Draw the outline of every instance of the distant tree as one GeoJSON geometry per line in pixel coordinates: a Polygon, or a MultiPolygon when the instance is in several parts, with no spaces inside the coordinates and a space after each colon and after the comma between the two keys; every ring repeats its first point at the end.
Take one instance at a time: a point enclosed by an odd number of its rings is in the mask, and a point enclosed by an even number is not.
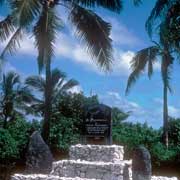
{"type": "Polygon", "coordinates": [[[112,120],[115,125],[116,125],[124,121],[129,117],[130,113],[131,112],[126,113],[119,109],[120,108],[114,107],[112,109],[112,120]]]}
{"type": "Polygon", "coordinates": [[[169,132],[169,138],[171,142],[172,144],[173,142],[174,146],[180,146],[180,119],[170,118],[169,123],[169,130],[168,128],[169,132]]]}
{"type": "Polygon", "coordinates": [[[17,73],[11,71],[3,75],[2,81],[0,83],[0,118],[3,122],[2,124],[3,128],[7,128],[7,124],[10,120],[11,121],[15,120],[17,114],[18,115],[23,115],[23,113],[27,113],[31,111],[30,105],[35,99],[28,87],[21,84],[20,77],[17,73]]]}
{"type": "MultiPolygon", "coordinates": [[[[178,0],[157,0],[146,22],[146,29],[148,33],[150,38],[152,38],[155,33],[155,37],[158,29],[160,29],[162,24],[165,24],[164,28],[166,28],[166,32],[167,31],[169,32],[165,34],[168,38],[169,43],[174,50],[179,54],[180,52],[180,1],[178,0]]],[[[141,3],[144,0],[137,0],[137,2],[141,3]]]]}
{"type": "Polygon", "coordinates": [[[143,49],[136,53],[135,57],[132,60],[131,64],[132,72],[129,77],[126,90],[126,93],[128,93],[131,87],[136,81],[144,70],[146,70],[147,66],[148,76],[150,79],[153,73],[153,66],[155,62],[159,60],[158,57],[160,57],[161,62],[161,72],[163,83],[163,126],[164,130],[163,137],[164,142],[168,148],[168,96],[168,89],[171,93],[170,83],[172,66],[174,61],[174,59],[172,55],[172,49],[171,45],[169,41],[169,37],[166,35],[170,32],[168,30],[167,32],[166,24],[162,23],[161,25],[159,34],[160,38],[160,42],[159,44],[155,42],[155,46],[153,46],[143,49]]]}
{"type": "MultiPolygon", "coordinates": [[[[66,74],[61,71],[57,69],[54,69],[53,71],[52,69],[51,80],[48,85],[52,90],[52,94],[48,94],[51,98],[52,106],[56,106],[60,97],[65,94],[69,92],[72,88],[78,85],[78,82],[75,80],[74,79],[66,80],[67,78],[66,74]]],[[[37,99],[37,103],[36,103],[31,106],[35,109],[36,113],[38,113],[42,116],[44,116],[45,112],[45,106],[46,86],[46,79],[40,75],[38,76],[34,75],[36,76],[32,76],[28,77],[25,81],[25,84],[32,88],[37,93],[38,93],[37,99]],[[39,99],[38,96],[40,97],[39,99]]]]}

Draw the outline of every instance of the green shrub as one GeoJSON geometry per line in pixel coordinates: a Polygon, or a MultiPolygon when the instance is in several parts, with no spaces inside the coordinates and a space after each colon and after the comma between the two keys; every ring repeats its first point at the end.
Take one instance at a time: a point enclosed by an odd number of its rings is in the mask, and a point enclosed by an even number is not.
{"type": "Polygon", "coordinates": [[[0,129],[0,157],[1,161],[3,159],[9,160],[10,159],[15,159],[18,155],[19,154],[18,149],[18,145],[16,141],[11,135],[8,130],[1,128],[0,129]]]}
{"type": "Polygon", "coordinates": [[[71,144],[74,144],[78,142],[79,138],[80,135],[79,135],[77,127],[75,125],[77,120],[76,120],[72,118],[68,118],[63,116],[59,113],[56,113],[57,116],[53,118],[50,126],[50,134],[49,141],[52,148],[55,148],[60,149],[67,150],[71,144]]]}
{"type": "Polygon", "coordinates": [[[170,142],[177,146],[180,146],[180,119],[175,119],[171,118],[169,122],[169,136],[170,142]]]}
{"type": "Polygon", "coordinates": [[[14,140],[16,141],[18,150],[20,154],[26,147],[29,139],[29,134],[31,126],[31,124],[25,121],[25,119],[18,117],[16,120],[9,123],[8,126],[7,130],[8,130],[14,140]]]}
{"type": "Polygon", "coordinates": [[[127,123],[123,123],[121,124],[113,127],[113,140],[124,146],[127,152],[128,150],[129,154],[131,154],[133,149],[137,146],[139,145],[143,145],[149,149],[153,143],[157,142],[160,138],[160,136],[159,131],[157,131],[150,127],[148,127],[146,123],[144,124],[136,123],[138,124],[127,123]]]}
{"type": "Polygon", "coordinates": [[[0,131],[0,159],[9,160],[16,160],[24,158],[27,145],[29,140],[29,136],[31,135],[32,131],[37,130],[39,127],[39,123],[34,121],[32,122],[27,122],[24,118],[20,117],[15,117],[17,118],[13,121],[9,122],[6,129],[1,128],[0,131]]]}
{"type": "Polygon", "coordinates": [[[177,149],[174,147],[173,146],[168,148],[168,150],[165,145],[164,145],[160,142],[155,143],[157,144],[153,144],[150,150],[151,156],[153,161],[156,165],[160,165],[161,163],[168,162],[175,162],[176,160],[177,153],[177,149]]]}

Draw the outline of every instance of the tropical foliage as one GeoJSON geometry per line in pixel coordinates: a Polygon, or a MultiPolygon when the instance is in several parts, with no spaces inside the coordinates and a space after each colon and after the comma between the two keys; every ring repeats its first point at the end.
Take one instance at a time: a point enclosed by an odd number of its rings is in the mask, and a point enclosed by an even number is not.
{"type": "Polygon", "coordinates": [[[163,110],[164,133],[164,142],[168,148],[168,103],[167,105],[168,98],[167,100],[168,89],[171,93],[170,83],[169,81],[171,76],[170,75],[174,58],[172,57],[170,49],[167,41],[164,40],[164,35],[162,35],[161,39],[161,43],[151,47],[146,48],[138,52],[132,60],[131,63],[132,72],[129,77],[128,80],[127,86],[126,93],[128,93],[133,83],[135,83],[141,74],[143,72],[147,69],[149,78],[151,78],[151,77],[153,73],[153,65],[158,62],[158,58],[160,55],[161,65],[161,73],[164,87],[163,88],[163,99],[164,103],[163,110]]]}
{"type": "Polygon", "coordinates": [[[170,141],[168,150],[165,145],[161,142],[162,140],[162,133],[163,133],[161,128],[157,130],[154,129],[146,124],[141,124],[139,123],[135,124],[127,122],[125,122],[116,126],[114,126],[113,131],[113,138],[115,142],[125,147],[125,153],[126,159],[128,158],[132,158],[133,149],[139,145],[141,145],[145,146],[149,150],[151,154],[152,162],[153,166],[159,166],[168,165],[168,167],[179,164],[180,161],[179,156],[180,148],[178,144],[177,146],[177,142],[173,141],[173,138],[175,137],[178,138],[179,126],[180,120],[178,119],[170,119],[169,124],[169,135],[170,141]],[[178,132],[176,133],[174,134],[174,132],[178,132]],[[173,137],[173,133],[175,136],[173,137]]]}
{"type": "Polygon", "coordinates": [[[132,72],[129,77],[126,92],[128,92],[133,83],[134,83],[143,71],[147,68],[149,78],[151,78],[153,71],[153,64],[155,64],[159,55],[161,58],[161,71],[163,83],[163,111],[164,133],[164,142],[168,148],[168,117],[169,119],[168,112],[168,99],[167,95],[169,90],[171,92],[170,82],[171,76],[172,67],[175,58],[179,55],[180,51],[179,46],[179,26],[179,13],[178,8],[180,8],[180,4],[179,1],[169,1],[165,0],[165,1],[158,0],[155,5],[146,23],[146,28],[150,37],[152,41],[156,45],[144,49],[138,52],[132,61],[132,72]],[[152,40],[154,35],[157,30],[159,31],[159,37],[158,44],[152,40]]]}
{"type": "MultiPolygon", "coordinates": [[[[70,92],[72,89],[78,85],[78,83],[77,81],[73,79],[67,80],[67,78],[66,74],[57,69],[53,69],[52,72],[49,84],[47,85],[51,88],[52,92],[52,95],[48,95],[51,97],[51,101],[54,107],[56,106],[61,96],[66,94],[70,92]]],[[[36,113],[42,116],[44,115],[45,111],[45,102],[46,84],[46,80],[43,76],[33,75],[35,76],[30,76],[25,80],[25,84],[34,91],[34,94],[38,94],[36,97],[37,103],[33,104],[32,106],[36,113]]]]}
{"type": "Polygon", "coordinates": [[[0,84],[0,93],[1,91],[0,98],[0,113],[1,125],[5,128],[7,127],[7,123],[14,120],[17,115],[22,116],[25,112],[26,114],[32,111],[30,106],[33,101],[35,101],[35,99],[28,87],[21,84],[20,77],[17,73],[13,72],[9,72],[6,74],[4,74],[2,80],[0,84]]]}

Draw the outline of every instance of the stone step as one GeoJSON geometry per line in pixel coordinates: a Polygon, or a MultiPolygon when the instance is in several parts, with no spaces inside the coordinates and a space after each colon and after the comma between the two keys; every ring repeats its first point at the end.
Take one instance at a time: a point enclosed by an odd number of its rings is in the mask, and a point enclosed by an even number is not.
{"type": "Polygon", "coordinates": [[[98,161],[109,162],[113,162],[122,161],[124,157],[124,148],[121,146],[114,145],[110,146],[104,145],[82,145],[78,144],[78,145],[71,146],[69,150],[69,155],[70,159],[75,160],[79,160],[77,159],[88,161],[98,161]]]}
{"type": "Polygon", "coordinates": [[[94,162],[75,160],[63,160],[61,161],[55,162],[54,161],[52,170],[51,175],[54,175],[62,177],[76,177],[93,179],[110,180],[123,180],[123,176],[124,168],[126,165],[132,163],[128,161],[120,161],[115,163],[111,162],[94,162]]]}
{"type": "Polygon", "coordinates": [[[178,178],[176,177],[168,177],[156,176],[152,176],[151,180],[178,180],[178,178]]]}
{"type": "Polygon", "coordinates": [[[10,180],[96,180],[94,179],[89,179],[76,177],[72,178],[62,177],[50,175],[44,175],[40,174],[30,175],[26,175],[16,174],[10,178],[12,179],[10,180]]]}

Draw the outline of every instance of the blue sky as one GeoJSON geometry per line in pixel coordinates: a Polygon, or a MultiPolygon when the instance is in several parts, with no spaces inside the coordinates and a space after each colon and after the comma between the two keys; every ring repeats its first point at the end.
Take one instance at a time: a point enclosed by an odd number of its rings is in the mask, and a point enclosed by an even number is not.
{"type": "MultiPolygon", "coordinates": [[[[131,0],[124,0],[124,7],[122,13],[118,15],[109,11],[102,9],[95,9],[95,11],[107,21],[112,23],[112,32],[111,36],[113,40],[114,54],[115,60],[113,64],[113,70],[110,74],[105,74],[98,69],[86,52],[84,46],[75,37],[73,27],[66,20],[66,12],[62,12],[61,16],[64,22],[64,29],[58,35],[55,52],[56,53],[51,66],[56,67],[67,73],[69,78],[73,78],[79,81],[80,86],[74,89],[74,91],[83,91],[88,97],[91,92],[98,95],[101,102],[112,106],[116,106],[125,111],[133,111],[128,121],[137,122],[146,122],[155,128],[162,126],[162,85],[159,62],[155,66],[155,72],[151,82],[147,79],[145,72],[132,89],[129,95],[125,97],[125,90],[128,76],[130,72],[130,61],[134,55],[135,52],[150,45],[151,43],[145,30],[144,25],[147,18],[156,0],[146,1],[145,0],[143,5],[139,7],[134,7],[131,0]]],[[[9,70],[14,70],[21,74],[24,78],[25,77],[31,74],[37,74],[38,70],[36,60],[37,53],[34,47],[33,40],[29,35],[25,35],[21,47],[15,55],[7,57],[7,62],[4,69],[9,70]]],[[[180,97],[179,73],[178,64],[176,64],[177,67],[173,69],[172,78],[172,87],[174,91],[173,95],[169,95],[169,112],[172,117],[180,117],[180,102],[178,98],[180,97]]],[[[7,10],[1,8],[1,18],[6,14],[7,10]]]]}

